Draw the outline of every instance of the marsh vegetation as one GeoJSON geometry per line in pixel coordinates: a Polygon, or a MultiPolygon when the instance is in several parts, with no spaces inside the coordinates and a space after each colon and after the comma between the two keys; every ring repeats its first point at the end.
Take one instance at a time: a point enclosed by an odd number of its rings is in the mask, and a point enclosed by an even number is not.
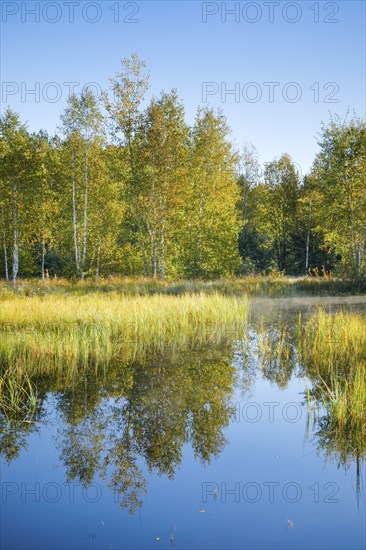
{"type": "Polygon", "coordinates": [[[245,331],[249,303],[247,297],[221,296],[216,293],[210,295],[198,294],[186,294],[177,296],[157,295],[148,297],[138,296],[122,296],[115,293],[103,294],[91,293],[85,296],[42,296],[28,297],[18,296],[3,300],[0,312],[0,364],[2,368],[29,373],[37,369],[43,372],[50,368],[71,370],[82,363],[107,364],[114,360],[143,354],[151,347],[162,347],[168,343],[181,347],[191,342],[224,339],[226,333],[239,335],[245,331]]]}
{"type": "MultiPolygon", "coordinates": [[[[344,490],[351,485],[359,508],[362,502],[362,473],[366,455],[366,329],[365,304],[362,297],[355,297],[347,307],[341,299],[325,298],[322,308],[313,305],[321,299],[263,298],[241,292],[248,282],[233,284],[222,282],[231,290],[219,295],[214,283],[181,284],[140,282],[131,293],[128,281],[110,281],[97,288],[93,285],[67,284],[62,281],[57,285],[24,283],[23,288],[2,287],[0,318],[0,452],[10,471],[33,451],[38,453],[38,441],[50,434],[46,455],[59,465],[58,483],[74,484],[86,491],[96,486],[113,495],[113,503],[103,502],[112,518],[116,507],[132,515],[145,509],[151,498],[165,509],[155,488],[168,479],[191,508],[210,510],[208,503],[193,502],[186,467],[199,471],[199,486],[206,478],[242,476],[243,466],[260,480],[264,469],[286,477],[289,463],[285,457],[289,454],[295,465],[304,440],[314,451],[310,471],[316,481],[322,476],[324,488],[329,480],[319,473],[327,465],[335,464],[331,480],[344,490]],[[263,413],[265,404],[295,403],[298,411],[303,412],[303,421],[283,423],[277,415],[272,423],[239,419],[238,410],[244,411],[250,401],[263,413]],[[350,483],[347,472],[354,472],[350,483]]],[[[221,493],[214,500],[214,514],[223,514],[221,493]]],[[[296,531],[299,519],[282,507],[282,517],[290,517],[296,531]]],[[[173,525],[177,525],[176,541],[181,531],[180,517],[175,517],[173,525]]],[[[274,513],[263,505],[260,512],[268,518],[274,513]]],[[[124,523],[125,529],[136,537],[133,524],[124,523]]],[[[37,507],[27,504],[30,515],[37,513],[37,507]]],[[[235,518],[241,508],[236,505],[230,509],[235,518]]],[[[62,513],[67,515],[72,512],[69,504],[62,513]]]]}

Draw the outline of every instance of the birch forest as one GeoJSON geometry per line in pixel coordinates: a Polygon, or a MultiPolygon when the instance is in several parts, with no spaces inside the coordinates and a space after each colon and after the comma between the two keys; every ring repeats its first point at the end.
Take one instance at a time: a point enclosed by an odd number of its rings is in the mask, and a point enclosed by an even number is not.
{"type": "Polygon", "coordinates": [[[98,278],[113,275],[140,276],[172,279],[189,278],[213,279],[227,276],[277,272],[295,276],[316,273],[332,273],[352,279],[365,277],[366,201],[366,122],[352,113],[326,121],[318,130],[318,153],[308,174],[302,175],[289,155],[281,152],[278,158],[260,166],[255,147],[247,145],[240,150],[236,149],[224,113],[206,106],[199,107],[193,125],[187,125],[184,106],[175,89],[152,98],[149,94],[149,74],[143,61],[134,53],[130,58],[122,60],[120,70],[110,80],[110,90],[100,98],[87,91],[69,98],[55,136],[42,131],[32,134],[16,112],[7,107],[0,119],[0,221],[1,237],[0,277],[15,283],[18,277],[98,278]]]}

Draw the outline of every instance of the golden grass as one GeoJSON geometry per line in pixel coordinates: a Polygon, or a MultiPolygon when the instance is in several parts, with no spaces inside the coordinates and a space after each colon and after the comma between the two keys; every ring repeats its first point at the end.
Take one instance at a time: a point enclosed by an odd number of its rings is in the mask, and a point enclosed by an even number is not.
{"type": "Polygon", "coordinates": [[[331,315],[320,309],[306,324],[303,330],[300,348],[300,354],[309,376],[317,382],[317,388],[330,412],[335,429],[346,431],[359,431],[364,439],[366,435],[366,320],[363,316],[356,314],[341,312],[331,315]]]}
{"type": "Polygon", "coordinates": [[[176,343],[183,346],[191,341],[219,340],[233,333],[240,333],[246,325],[249,305],[247,296],[239,298],[222,296],[216,293],[209,295],[202,294],[170,296],[156,294],[151,296],[122,296],[115,291],[107,294],[91,293],[83,296],[53,295],[29,297],[20,295],[2,299],[0,313],[0,363],[2,369],[11,367],[19,371],[46,370],[51,366],[64,369],[71,369],[81,362],[93,361],[97,363],[108,362],[123,353],[138,353],[152,345],[156,346],[176,343]]]}
{"type": "Polygon", "coordinates": [[[83,281],[78,280],[72,281],[64,279],[47,279],[44,284],[38,279],[19,279],[16,286],[0,281],[0,299],[22,296],[31,296],[55,294],[60,295],[69,294],[82,296],[91,293],[98,293],[102,294],[115,293],[126,296],[143,296],[157,294],[177,295],[191,293],[202,293],[213,294],[217,292],[226,295],[242,295],[242,294],[275,296],[304,294],[309,295],[333,295],[366,292],[366,281],[351,281],[336,279],[325,279],[321,277],[297,277],[248,275],[243,277],[229,277],[222,279],[209,281],[205,280],[193,280],[161,281],[157,279],[138,277],[106,277],[97,283],[90,279],[83,281]]]}

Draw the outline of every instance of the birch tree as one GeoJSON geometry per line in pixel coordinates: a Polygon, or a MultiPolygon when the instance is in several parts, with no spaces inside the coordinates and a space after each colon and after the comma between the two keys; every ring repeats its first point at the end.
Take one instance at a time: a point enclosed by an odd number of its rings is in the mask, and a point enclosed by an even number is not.
{"type": "Polygon", "coordinates": [[[88,206],[90,182],[90,166],[92,153],[101,146],[103,130],[102,128],[103,120],[96,97],[90,92],[86,91],[79,97],[74,95],[70,97],[66,110],[62,117],[63,129],[71,155],[71,185],[74,251],[75,255],[75,271],[80,274],[81,279],[84,280],[85,274],[87,254],[88,226],[88,217],[89,211],[88,206]]]}
{"type": "Polygon", "coordinates": [[[284,154],[277,160],[270,162],[265,168],[264,174],[265,194],[266,200],[259,209],[259,215],[262,216],[266,224],[265,229],[272,245],[274,254],[275,267],[282,271],[288,269],[291,264],[291,248],[292,244],[291,239],[295,229],[295,219],[300,187],[300,179],[298,173],[289,156],[290,155],[284,154]]]}
{"type": "Polygon", "coordinates": [[[157,276],[158,267],[161,279],[165,279],[167,268],[172,273],[176,257],[177,241],[177,230],[180,223],[179,219],[180,205],[185,196],[185,189],[187,182],[188,159],[189,155],[188,137],[189,131],[184,115],[184,106],[179,100],[175,89],[168,93],[163,93],[157,98],[153,99],[146,110],[144,121],[144,141],[146,165],[148,169],[144,205],[145,218],[150,236],[150,261],[153,277],[157,276]]]}
{"type": "Polygon", "coordinates": [[[237,181],[237,171],[238,157],[229,140],[230,130],[222,113],[206,108],[198,110],[192,133],[188,194],[185,205],[184,276],[206,278],[223,276],[236,271],[239,266],[238,243],[238,237],[240,226],[240,217],[237,205],[240,199],[239,188],[237,181]]]}
{"type": "Polygon", "coordinates": [[[102,133],[102,115],[98,107],[97,101],[94,95],[90,92],[86,92],[80,96],[79,105],[79,121],[80,131],[84,149],[84,175],[83,198],[83,229],[82,246],[81,263],[80,267],[81,271],[81,279],[84,280],[87,252],[88,207],[89,179],[89,172],[90,154],[93,149],[98,151],[98,145],[101,145],[102,133]]]}
{"type": "MultiPolygon", "coordinates": [[[[56,190],[54,183],[54,171],[56,160],[56,149],[47,133],[41,131],[31,136],[31,144],[32,152],[30,180],[33,199],[33,206],[29,230],[32,240],[35,239],[37,252],[40,256],[41,277],[43,282],[45,281],[46,271],[46,257],[47,251],[55,243],[56,231],[56,223],[58,211],[58,206],[56,190]]],[[[38,265],[38,256],[36,260],[38,265]]]]}
{"type": "Polygon", "coordinates": [[[1,209],[3,224],[4,255],[6,275],[9,279],[9,272],[7,246],[7,242],[11,241],[12,255],[12,281],[15,285],[18,276],[20,261],[19,257],[22,240],[27,237],[25,230],[31,209],[32,197],[29,187],[30,160],[30,139],[25,125],[21,123],[19,117],[14,111],[7,109],[0,119],[0,134],[1,170],[1,209]],[[7,226],[11,235],[7,236],[7,226]]]}
{"type": "Polygon", "coordinates": [[[111,100],[106,92],[105,97],[105,104],[110,117],[112,133],[115,140],[121,146],[121,154],[127,153],[129,171],[128,175],[130,187],[127,199],[131,201],[137,225],[137,237],[143,261],[145,276],[149,275],[145,246],[145,229],[139,202],[140,189],[139,184],[137,155],[135,147],[135,139],[141,117],[140,107],[144,99],[149,86],[149,74],[145,69],[145,62],[139,59],[138,54],[134,53],[121,61],[121,70],[114,75],[110,80],[113,98],[111,100]]]}
{"type": "Polygon", "coordinates": [[[327,124],[322,126],[319,143],[321,149],[315,160],[313,168],[313,174],[317,179],[318,188],[323,200],[321,209],[326,241],[342,258],[342,262],[345,272],[350,276],[363,277],[366,272],[365,252],[366,230],[366,126],[365,121],[355,116],[350,119],[336,117],[327,124]]]}
{"type": "Polygon", "coordinates": [[[65,162],[70,163],[71,190],[72,210],[72,228],[75,268],[76,273],[80,274],[80,248],[78,236],[78,208],[77,185],[78,174],[77,157],[78,147],[80,144],[80,137],[78,99],[76,95],[71,95],[68,101],[67,107],[61,117],[62,126],[61,131],[66,138],[63,144],[63,150],[65,162]]]}

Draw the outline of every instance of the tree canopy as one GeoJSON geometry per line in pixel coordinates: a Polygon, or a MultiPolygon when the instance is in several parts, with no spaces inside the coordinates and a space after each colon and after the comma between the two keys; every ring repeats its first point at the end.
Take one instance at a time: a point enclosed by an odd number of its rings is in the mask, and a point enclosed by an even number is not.
{"type": "Polygon", "coordinates": [[[148,99],[149,73],[136,53],[121,62],[121,69],[111,79],[113,98],[106,93],[99,99],[89,91],[70,96],[61,118],[57,136],[49,136],[46,132],[30,133],[18,114],[8,108],[0,118],[0,236],[2,243],[0,275],[15,282],[18,276],[98,277],[114,274],[167,278],[212,278],[256,272],[265,273],[273,271],[294,275],[331,270],[350,278],[365,278],[366,198],[366,123],[356,116],[337,117],[322,125],[318,140],[319,150],[309,173],[301,177],[293,160],[285,153],[260,168],[255,147],[246,145],[241,153],[232,143],[229,128],[223,112],[199,106],[193,125],[186,123],[184,106],[175,89],[148,99]]]}

